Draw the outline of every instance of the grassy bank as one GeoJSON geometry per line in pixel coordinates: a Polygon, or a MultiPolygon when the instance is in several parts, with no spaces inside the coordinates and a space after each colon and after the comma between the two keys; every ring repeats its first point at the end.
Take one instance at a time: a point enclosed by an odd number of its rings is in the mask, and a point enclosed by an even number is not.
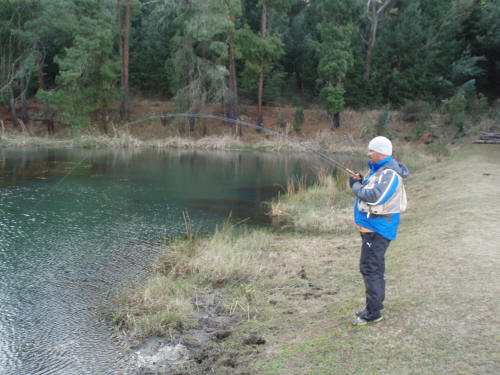
{"type": "Polygon", "coordinates": [[[123,148],[130,149],[145,148],[161,150],[166,149],[203,150],[250,151],[297,152],[310,152],[296,142],[300,142],[310,147],[327,152],[357,152],[364,148],[360,145],[347,145],[343,143],[332,134],[323,134],[319,131],[317,136],[307,140],[292,136],[290,141],[278,136],[253,135],[248,137],[242,138],[229,134],[199,137],[183,136],[170,136],[162,138],[145,140],[124,131],[120,131],[108,136],[93,132],[88,132],[71,136],[67,135],[62,137],[34,136],[24,133],[6,133],[0,136],[0,146],[9,148],[38,147],[59,147],[92,149],[115,148],[123,148]]]}
{"type": "Polygon", "coordinates": [[[500,177],[498,148],[476,146],[451,151],[451,156],[436,162],[426,153],[411,152],[419,167],[407,183],[410,207],[404,215],[399,237],[390,247],[387,258],[388,295],[383,323],[361,328],[350,327],[351,314],[364,304],[363,286],[358,267],[360,245],[358,235],[350,223],[350,203],[344,185],[326,176],[320,176],[318,184],[308,188],[298,183],[272,205],[274,213],[280,212],[289,230],[253,229],[225,225],[208,237],[181,239],[165,244],[165,253],[157,266],[155,276],[143,287],[125,292],[115,315],[115,322],[128,334],[140,339],[153,335],[169,335],[189,344],[181,334],[200,324],[196,300],[210,297],[209,305],[216,307],[221,315],[237,316],[230,328],[232,334],[224,339],[215,339],[204,345],[204,358],[185,363],[175,371],[179,374],[203,374],[213,371],[218,374],[445,374],[494,373],[500,369],[500,358],[495,348],[500,336],[495,313],[500,306],[498,281],[500,260],[491,238],[500,238],[500,233],[489,216],[500,217],[498,195],[494,193],[500,177]],[[459,197],[456,192],[456,178],[462,182],[459,197]],[[463,201],[473,202],[464,213],[463,201]],[[479,240],[474,237],[478,233],[489,234],[479,240]]]}
{"type": "Polygon", "coordinates": [[[276,216],[279,209],[283,225],[279,231],[275,228],[257,229],[226,223],[209,236],[194,236],[188,226],[187,238],[177,239],[165,243],[165,251],[156,266],[155,274],[143,287],[124,291],[120,297],[114,317],[115,324],[134,340],[141,340],[153,335],[176,336],[197,325],[195,300],[217,290],[217,295],[210,303],[216,305],[226,314],[235,314],[248,321],[252,320],[261,314],[261,304],[278,291],[297,290],[303,287],[308,288],[308,278],[305,273],[305,267],[313,269],[302,258],[302,253],[290,243],[303,246],[301,235],[295,231],[315,233],[343,233],[351,230],[350,219],[345,213],[348,201],[345,187],[331,176],[320,174],[317,183],[309,187],[302,183],[290,182],[285,196],[269,205],[276,216]],[[336,205],[345,214],[341,216],[332,208],[336,205]],[[293,227],[292,233],[282,228],[293,227]],[[305,219],[295,220],[303,216],[308,211],[305,219]]]}

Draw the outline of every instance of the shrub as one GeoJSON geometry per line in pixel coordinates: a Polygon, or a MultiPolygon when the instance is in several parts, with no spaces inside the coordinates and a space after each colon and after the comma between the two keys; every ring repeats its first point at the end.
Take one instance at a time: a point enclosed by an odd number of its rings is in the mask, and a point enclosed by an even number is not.
{"type": "Polygon", "coordinates": [[[430,116],[432,111],[432,107],[429,103],[419,100],[411,101],[406,103],[401,109],[401,116],[404,121],[426,121],[430,116]]]}
{"type": "Polygon", "coordinates": [[[467,101],[466,97],[465,90],[461,88],[457,92],[454,96],[448,99],[442,101],[443,107],[444,112],[447,113],[446,123],[450,124],[458,128],[459,132],[464,132],[465,128],[468,123],[466,117],[467,101]]]}
{"type": "Polygon", "coordinates": [[[383,133],[386,125],[390,118],[390,111],[388,110],[384,110],[382,111],[381,111],[377,118],[377,120],[374,126],[375,131],[376,135],[379,135],[383,133]]]}
{"type": "Polygon", "coordinates": [[[412,127],[409,133],[409,139],[412,141],[418,141],[426,132],[428,128],[427,123],[421,120],[420,120],[413,126],[412,127]]]}
{"type": "Polygon", "coordinates": [[[279,126],[283,128],[287,126],[287,122],[283,112],[280,110],[279,109],[278,116],[278,122],[279,126]]]}

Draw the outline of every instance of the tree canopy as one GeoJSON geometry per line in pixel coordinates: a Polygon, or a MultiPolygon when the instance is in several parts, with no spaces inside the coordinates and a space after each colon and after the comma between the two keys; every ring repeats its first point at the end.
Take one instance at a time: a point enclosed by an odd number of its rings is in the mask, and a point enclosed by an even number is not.
{"type": "MultiPolygon", "coordinates": [[[[410,101],[421,100],[437,103],[472,85],[475,92],[480,92],[490,99],[498,98],[500,78],[500,0],[335,0],[131,0],[130,5],[130,61],[126,66],[132,94],[173,98],[182,111],[208,112],[216,104],[289,102],[297,106],[319,104],[332,116],[338,115],[346,105],[351,107],[400,106],[410,101]]],[[[5,0],[0,3],[0,104],[12,106],[35,96],[57,112],[62,122],[72,125],[89,123],[91,113],[118,109],[120,97],[121,34],[120,2],[106,0],[5,0]]]]}

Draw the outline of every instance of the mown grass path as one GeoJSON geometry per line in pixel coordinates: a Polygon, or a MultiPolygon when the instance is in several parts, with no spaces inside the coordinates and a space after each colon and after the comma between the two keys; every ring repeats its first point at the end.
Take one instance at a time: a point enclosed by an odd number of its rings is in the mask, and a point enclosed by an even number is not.
{"type": "Polygon", "coordinates": [[[317,292],[315,298],[296,298],[287,291],[271,297],[274,301],[266,318],[253,328],[267,334],[268,344],[249,362],[255,374],[494,374],[500,372],[500,264],[500,147],[475,145],[452,152],[452,156],[413,175],[407,183],[410,207],[403,217],[398,239],[390,245],[387,257],[387,294],[384,321],[372,326],[352,327],[348,324],[354,311],[363,306],[363,288],[357,267],[360,241],[355,232],[339,236],[306,236],[285,241],[301,256],[310,280],[327,293],[317,292]]]}

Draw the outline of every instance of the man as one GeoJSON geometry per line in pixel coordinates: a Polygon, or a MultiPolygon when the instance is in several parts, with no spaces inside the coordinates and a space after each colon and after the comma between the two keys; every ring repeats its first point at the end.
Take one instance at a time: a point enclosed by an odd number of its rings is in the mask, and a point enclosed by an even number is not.
{"type": "Polygon", "coordinates": [[[382,317],[381,311],[384,307],[383,303],[385,296],[385,254],[391,240],[396,238],[400,217],[400,213],[406,209],[406,195],[403,184],[403,178],[408,177],[409,172],[406,166],[397,162],[392,156],[392,142],[385,137],[379,136],[370,141],[368,147],[368,154],[370,173],[366,178],[359,174],[350,178],[350,184],[352,191],[356,197],[354,208],[354,221],[360,232],[362,239],[360,270],[365,283],[366,305],[364,309],[356,313],[357,318],[351,322],[356,326],[360,326],[381,321],[382,317]]]}

